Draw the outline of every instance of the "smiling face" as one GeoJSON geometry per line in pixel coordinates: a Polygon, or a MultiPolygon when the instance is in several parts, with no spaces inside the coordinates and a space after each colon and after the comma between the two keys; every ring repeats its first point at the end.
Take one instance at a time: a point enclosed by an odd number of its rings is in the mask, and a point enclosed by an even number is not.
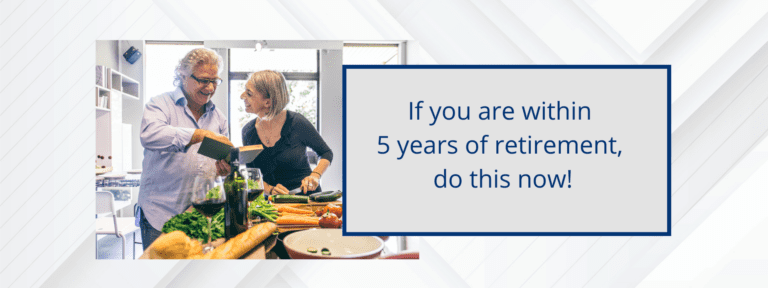
{"type": "Polygon", "coordinates": [[[244,100],[245,108],[246,112],[256,114],[260,117],[264,117],[268,113],[272,103],[271,99],[267,99],[260,93],[253,88],[252,85],[247,84],[244,92],[242,93],[240,98],[244,100]]]}
{"type": "Polygon", "coordinates": [[[213,95],[217,87],[214,83],[206,83],[204,84],[200,83],[191,76],[193,76],[201,80],[210,80],[218,78],[218,68],[216,65],[208,64],[199,64],[193,70],[192,75],[183,77],[182,88],[184,92],[185,96],[188,100],[191,108],[194,107],[201,107],[209,101],[213,95]]]}

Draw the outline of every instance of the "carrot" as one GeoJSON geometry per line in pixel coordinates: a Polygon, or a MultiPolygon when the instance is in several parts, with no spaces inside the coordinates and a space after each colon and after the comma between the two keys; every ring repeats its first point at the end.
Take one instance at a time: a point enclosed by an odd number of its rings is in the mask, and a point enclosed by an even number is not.
{"type": "Polygon", "coordinates": [[[310,215],[315,213],[313,211],[307,210],[290,207],[283,207],[277,206],[278,212],[284,212],[296,214],[306,214],[310,215]]]}
{"type": "Polygon", "coordinates": [[[311,219],[315,219],[315,220],[319,219],[319,217],[311,216],[312,215],[299,214],[285,213],[281,213],[280,217],[287,218],[292,218],[311,219]]]}
{"type": "Polygon", "coordinates": [[[315,217],[297,216],[281,216],[277,218],[276,222],[277,224],[288,225],[319,225],[319,219],[315,217]]]}
{"type": "Polygon", "coordinates": [[[313,215],[307,214],[299,214],[288,212],[280,212],[280,216],[286,216],[303,217],[309,217],[313,215]]]}
{"type": "Polygon", "coordinates": [[[274,206],[279,208],[280,207],[287,207],[298,208],[303,207],[307,204],[298,203],[290,204],[277,203],[273,203],[274,206]]]}

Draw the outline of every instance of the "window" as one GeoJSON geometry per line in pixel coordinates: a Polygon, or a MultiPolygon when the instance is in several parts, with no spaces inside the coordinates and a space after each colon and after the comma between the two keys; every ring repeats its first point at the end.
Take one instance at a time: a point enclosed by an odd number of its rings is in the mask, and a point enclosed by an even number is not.
{"type": "Polygon", "coordinates": [[[274,70],[280,72],[285,76],[289,92],[291,96],[287,109],[301,114],[305,117],[317,128],[319,123],[318,112],[318,76],[319,52],[315,49],[266,49],[259,51],[243,48],[234,48],[230,50],[230,58],[229,89],[230,93],[229,110],[231,132],[230,137],[233,144],[237,146],[242,146],[242,129],[250,120],[254,119],[256,115],[245,112],[244,103],[239,97],[245,90],[245,85],[251,73],[263,70],[274,70]]]}
{"type": "Polygon", "coordinates": [[[175,73],[175,69],[181,59],[191,50],[204,47],[202,43],[192,42],[167,43],[159,42],[147,42],[145,47],[146,67],[146,94],[144,98],[144,105],[153,97],[176,89],[173,83],[175,73]]]}

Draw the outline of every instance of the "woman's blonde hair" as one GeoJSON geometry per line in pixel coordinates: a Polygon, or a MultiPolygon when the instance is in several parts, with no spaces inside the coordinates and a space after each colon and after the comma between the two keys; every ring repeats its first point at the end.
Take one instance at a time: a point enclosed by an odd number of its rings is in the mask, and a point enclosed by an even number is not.
{"type": "Polygon", "coordinates": [[[181,88],[182,82],[182,76],[188,76],[192,74],[195,67],[202,64],[216,65],[218,69],[217,70],[220,74],[223,66],[223,59],[213,50],[206,48],[198,48],[190,51],[181,59],[175,69],[174,85],[181,88]]]}
{"type": "Polygon", "coordinates": [[[272,99],[272,104],[267,114],[265,115],[267,119],[270,119],[285,109],[291,99],[288,91],[286,82],[284,76],[279,72],[271,70],[264,70],[262,71],[256,72],[251,75],[246,85],[248,85],[267,99],[272,99]]]}

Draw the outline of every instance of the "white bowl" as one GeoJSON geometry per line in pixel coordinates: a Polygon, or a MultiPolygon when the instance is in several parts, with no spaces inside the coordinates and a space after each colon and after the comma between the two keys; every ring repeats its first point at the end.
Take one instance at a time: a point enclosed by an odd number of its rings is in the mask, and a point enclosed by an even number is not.
{"type": "Polygon", "coordinates": [[[287,236],[283,242],[286,249],[289,255],[292,259],[370,259],[377,258],[383,250],[384,243],[379,237],[365,236],[361,237],[357,236],[351,236],[343,237],[341,229],[311,229],[293,233],[287,236]],[[330,255],[323,255],[321,251],[325,248],[330,251],[330,255]],[[314,248],[318,251],[314,253],[308,252],[308,248],[314,248]]]}

